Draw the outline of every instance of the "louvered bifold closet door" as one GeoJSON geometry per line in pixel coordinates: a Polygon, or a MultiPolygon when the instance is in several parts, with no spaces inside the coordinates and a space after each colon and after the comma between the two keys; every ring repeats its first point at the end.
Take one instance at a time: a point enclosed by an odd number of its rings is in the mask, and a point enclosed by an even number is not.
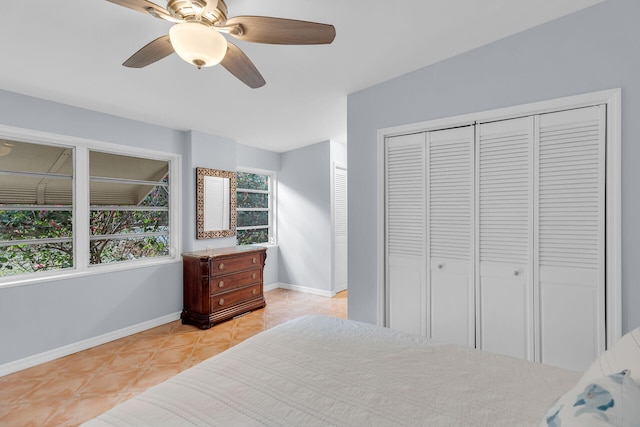
{"type": "Polygon", "coordinates": [[[427,330],[426,307],[427,296],[426,291],[425,196],[425,133],[389,137],[385,142],[385,206],[386,260],[387,326],[394,329],[425,335],[427,330]]]}
{"type": "Polygon", "coordinates": [[[427,232],[429,315],[430,337],[443,342],[475,346],[474,287],[473,265],[474,261],[473,231],[474,219],[474,126],[427,132],[427,232]]]}
{"type": "Polygon", "coordinates": [[[539,266],[540,360],[545,363],[577,370],[585,370],[605,347],[605,281],[604,258],[605,223],[605,105],[540,115],[537,150],[538,176],[538,262],[539,266]]]}
{"type": "Polygon", "coordinates": [[[476,138],[477,220],[476,248],[477,264],[476,275],[477,297],[477,333],[478,347],[484,350],[532,360],[534,356],[532,267],[533,229],[533,116],[478,125],[476,138]]]}

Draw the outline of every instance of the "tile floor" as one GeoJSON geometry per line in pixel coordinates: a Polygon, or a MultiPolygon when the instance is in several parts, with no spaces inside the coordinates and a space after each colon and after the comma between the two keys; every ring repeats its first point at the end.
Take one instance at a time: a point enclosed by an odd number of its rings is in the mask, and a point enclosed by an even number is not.
{"type": "Polygon", "coordinates": [[[265,308],[217,325],[206,331],[176,321],[12,374],[0,378],[0,426],[75,426],[97,415],[184,370],[264,330],[305,314],[318,314],[347,318],[347,292],[342,292],[333,298],[329,298],[280,289],[264,293],[267,303],[265,308]]]}

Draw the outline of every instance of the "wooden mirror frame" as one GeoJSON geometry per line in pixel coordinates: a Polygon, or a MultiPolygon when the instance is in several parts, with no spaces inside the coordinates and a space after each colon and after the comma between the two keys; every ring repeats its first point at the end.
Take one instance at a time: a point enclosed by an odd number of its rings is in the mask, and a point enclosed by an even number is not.
{"type": "Polygon", "coordinates": [[[196,167],[197,183],[197,239],[205,239],[225,237],[233,237],[236,233],[236,172],[196,167]],[[229,178],[229,228],[221,230],[205,230],[205,178],[208,177],[229,178]]]}

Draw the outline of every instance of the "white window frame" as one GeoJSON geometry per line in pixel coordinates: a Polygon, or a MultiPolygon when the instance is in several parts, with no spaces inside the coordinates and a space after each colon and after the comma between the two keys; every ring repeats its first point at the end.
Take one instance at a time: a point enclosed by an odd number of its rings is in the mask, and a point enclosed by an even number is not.
{"type": "Polygon", "coordinates": [[[73,175],[73,225],[74,267],[62,270],[46,271],[14,276],[0,277],[0,288],[18,286],[63,278],[67,278],[139,268],[168,263],[181,262],[180,250],[182,246],[180,228],[182,212],[181,184],[182,180],[181,167],[181,155],[74,137],[8,126],[0,125],[0,138],[20,142],[67,147],[74,150],[73,175]],[[170,244],[169,255],[143,259],[96,265],[89,265],[89,242],[90,238],[89,221],[90,212],[89,197],[89,150],[165,161],[169,161],[169,234],[170,244]]]}
{"type": "Polygon", "coordinates": [[[622,326],[621,269],[621,88],[612,89],[537,102],[492,110],[380,129],[377,133],[377,290],[378,305],[377,320],[378,325],[384,325],[386,315],[385,311],[386,291],[385,287],[384,198],[384,141],[389,137],[413,133],[417,133],[468,125],[480,122],[495,121],[603,104],[607,106],[606,129],[606,203],[605,210],[607,235],[606,236],[606,322],[607,348],[611,347],[621,336],[622,326]]]}
{"type": "MultiPolygon", "coordinates": [[[[269,176],[269,191],[264,193],[269,195],[269,204],[268,208],[269,212],[268,236],[269,234],[268,242],[256,244],[263,246],[273,246],[277,245],[276,223],[277,217],[276,218],[277,180],[277,176],[276,172],[267,170],[248,168],[238,168],[237,172],[269,176]]],[[[236,227],[237,231],[241,230],[254,229],[260,227],[236,227]]],[[[251,209],[238,208],[236,202],[236,213],[243,211],[251,211],[251,209]]],[[[237,186],[235,198],[237,196],[237,191],[244,190],[237,186]]]]}

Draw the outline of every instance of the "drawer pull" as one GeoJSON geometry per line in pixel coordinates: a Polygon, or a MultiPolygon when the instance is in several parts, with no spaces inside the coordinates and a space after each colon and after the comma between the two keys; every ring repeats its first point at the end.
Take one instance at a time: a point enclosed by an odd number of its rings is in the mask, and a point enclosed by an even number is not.
{"type": "Polygon", "coordinates": [[[223,306],[225,301],[224,302],[224,298],[221,298],[218,303],[220,306],[223,306]]]}
{"type": "Polygon", "coordinates": [[[223,270],[225,267],[224,263],[220,263],[218,268],[220,269],[218,270],[223,270]]]}
{"type": "Polygon", "coordinates": [[[256,273],[253,273],[252,275],[252,279],[256,279],[257,276],[256,273]]]}
{"type": "Polygon", "coordinates": [[[223,288],[225,285],[224,281],[220,281],[218,284],[219,288],[223,288]]]}
{"type": "Polygon", "coordinates": [[[257,258],[255,257],[253,257],[252,262],[254,264],[256,264],[257,260],[257,258]]]}
{"type": "Polygon", "coordinates": [[[257,293],[257,289],[253,289],[252,292],[253,295],[256,295],[257,293]]]}

